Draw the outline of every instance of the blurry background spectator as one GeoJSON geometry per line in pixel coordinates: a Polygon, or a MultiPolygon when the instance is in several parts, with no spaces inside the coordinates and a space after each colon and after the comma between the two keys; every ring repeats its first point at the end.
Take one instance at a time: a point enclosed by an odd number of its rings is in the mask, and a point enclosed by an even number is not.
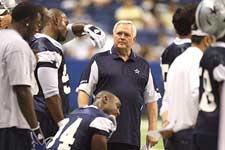
{"type": "Polygon", "coordinates": [[[114,15],[115,10],[118,6],[118,3],[114,0],[90,0],[90,3],[88,7],[87,8],[87,13],[91,16],[92,20],[96,22],[98,26],[105,30],[106,32],[111,33],[112,31],[113,26],[115,22],[114,15]]]}
{"type": "Polygon", "coordinates": [[[65,56],[69,56],[78,60],[86,60],[90,58],[91,58],[92,55],[95,54],[96,49],[95,48],[91,43],[89,38],[88,38],[84,36],[83,37],[79,37],[75,38],[72,40],[68,42],[63,45],[65,52],[64,51],[65,55],[65,56]]]}
{"type": "Polygon", "coordinates": [[[123,20],[131,20],[135,25],[137,29],[138,30],[143,28],[144,24],[143,18],[142,18],[144,14],[144,11],[141,6],[136,5],[134,0],[123,0],[122,3],[122,4],[117,10],[116,8],[115,15],[116,21],[123,20]]]}

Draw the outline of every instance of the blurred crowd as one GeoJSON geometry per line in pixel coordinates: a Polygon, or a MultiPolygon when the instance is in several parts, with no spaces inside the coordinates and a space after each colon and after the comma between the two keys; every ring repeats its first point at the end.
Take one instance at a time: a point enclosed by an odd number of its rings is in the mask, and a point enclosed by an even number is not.
{"type": "MultiPolygon", "coordinates": [[[[63,10],[68,16],[70,21],[75,22],[86,22],[98,25],[108,34],[106,43],[104,48],[100,49],[97,49],[87,44],[87,39],[83,38],[76,38],[68,43],[64,45],[66,50],[65,54],[79,60],[89,59],[94,53],[101,51],[109,50],[112,46],[112,37],[111,37],[113,25],[114,25],[116,21],[123,19],[130,20],[134,22],[138,30],[136,42],[134,50],[140,55],[144,57],[147,61],[158,61],[162,52],[165,48],[174,39],[175,35],[174,29],[172,23],[172,16],[177,7],[189,3],[196,3],[201,0],[30,0],[33,2],[46,6],[50,8],[59,8],[63,10]]],[[[5,2],[8,7],[22,0],[7,0],[5,2]]]]}
{"type": "Polygon", "coordinates": [[[109,50],[112,45],[112,39],[111,35],[113,26],[115,22],[122,19],[126,19],[130,20],[134,22],[138,30],[137,38],[134,50],[140,55],[144,57],[147,61],[158,61],[162,52],[165,48],[174,39],[175,35],[172,23],[172,16],[174,12],[179,5],[183,5],[187,3],[192,3],[199,2],[199,0],[53,0],[32,0],[33,2],[41,4],[51,8],[53,7],[62,9],[67,15],[71,21],[80,22],[88,22],[100,26],[107,34],[107,41],[104,48],[98,49],[88,46],[85,38],[76,38],[69,43],[65,43],[66,54],[74,58],[81,60],[85,59],[89,59],[94,53],[101,51],[109,50]]]}

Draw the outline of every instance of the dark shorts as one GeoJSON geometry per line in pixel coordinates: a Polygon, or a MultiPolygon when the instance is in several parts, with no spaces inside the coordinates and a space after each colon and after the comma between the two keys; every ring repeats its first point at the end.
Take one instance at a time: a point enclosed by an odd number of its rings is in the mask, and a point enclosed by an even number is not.
{"type": "Polygon", "coordinates": [[[169,150],[168,145],[169,147],[169,139],[163,139],[164,149],[165,150],[169,150]]]}
{"type": "Polygon", "coordinates": [[[0,131],[0,150],[31,150],[32,146],[32,142],[30,134],[30,130],[26,129],[21,129],[14,127],[10,128],[1,128],[0,131]]]}
{"type": "Polygon", "coordinates": [[[123,143],[108,143],[107,147],[108,145],[108,150],[139,150],[141,149],[137,146],[123,143]]]}
{"type": "Polygon", "coordinates": [[[54,122],[52,118],[51,118],[49,113],[47,113],[36,111],[37,118],[40,123],[40,126],[44,135],[45,138],[51,137],[55,135],[58,130],[58,128],[56,124],[54,122]]]}
{"type": "Polygon", "coordinates": [[[184,129],[186,130],[182,130],[176,133],[170,138],[167,141],[166,145],[168,150],[193,150],[193,129],[184,129]]]}
{"type": "Polygon", "coordinates": [[[202,134],[194,134],[194,150],[216,150],[218,149],[217,142],[217,136],[202,134]]]}

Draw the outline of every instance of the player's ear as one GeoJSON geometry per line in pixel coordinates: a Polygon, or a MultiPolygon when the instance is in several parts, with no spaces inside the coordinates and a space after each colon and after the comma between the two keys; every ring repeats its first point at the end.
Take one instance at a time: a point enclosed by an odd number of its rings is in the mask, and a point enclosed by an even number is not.
{"type": "Polygon", "coordinates": [[[136,37],[133,37],[133,43],[131,44],[135,44],[136,40],[136,37]]]}
{"type": "Polygon", "coordinates": [[[55,12],[51,17],[52,23],[57,26],[59,21],[59,18],[55,12]]]}
{"type": "Polygon", "coordinates": [[[211,45],[213,41],[213,40],[212,36],[206,36],[205,38],[205,42],[207,47],[211,45]]]}
{"type": "Polygon", "coordinates": [[[30,18],[28,17],[26,18],[25,18],[23,22],[24,22],[24,26],[29,27],[30,23],[30,18]]]}
{"type": "Polygon", "coordinates": [[[209,40],[211,44],[215,42],[216,40],[217,39],[213,36],[209,36],[209,40]]]}
{"type": "Polygon", "coordinates": [[[109,99],[105,94],[102,98],[102,101],[105,105],[109,100],[109,99]]]}

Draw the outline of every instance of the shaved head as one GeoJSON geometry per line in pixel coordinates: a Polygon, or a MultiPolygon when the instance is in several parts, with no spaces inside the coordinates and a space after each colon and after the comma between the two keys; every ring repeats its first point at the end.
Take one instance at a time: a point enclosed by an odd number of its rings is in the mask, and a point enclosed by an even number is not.
{"type": "Polygon", "coordinates": [[[62,12],[62,11],[58,9],[53,8],[46,11],[47,13],[47,17],[49,18],[46,23],[46,26],[48,26],[48,33],[50,29],[51,31],[50,35],[54,35],[54,39],[58,41],[58,42],[62,42],[65,41],[67,34],[68,30],[67,32],[68,19],[64,12],[62,12]]]}
{"type": "Polygon", "coordinates": [[[64,14],[61,10],[54,8],[50,9],[48,11],[48,16],[51,18],[58,16],[61,16],[59,15],[64,14]]]}
{"type": "Polygon", "coordinates": [[[110,115],[118,116],[120,114],[119,110],[121,105],[121,103],[118,97],[111,93],[107,91],[100,91],[96,96],[94,100],[94,103],[93,104],[106,113],[110,115]]]}
{"type": "Polygon", "coordinates": [[[99,98],[106,96],[110,98],[116,97],[115,96],[115,95],[107,91],[101,91],[96,95],[95,100],[97,100],[99,98]]]}

